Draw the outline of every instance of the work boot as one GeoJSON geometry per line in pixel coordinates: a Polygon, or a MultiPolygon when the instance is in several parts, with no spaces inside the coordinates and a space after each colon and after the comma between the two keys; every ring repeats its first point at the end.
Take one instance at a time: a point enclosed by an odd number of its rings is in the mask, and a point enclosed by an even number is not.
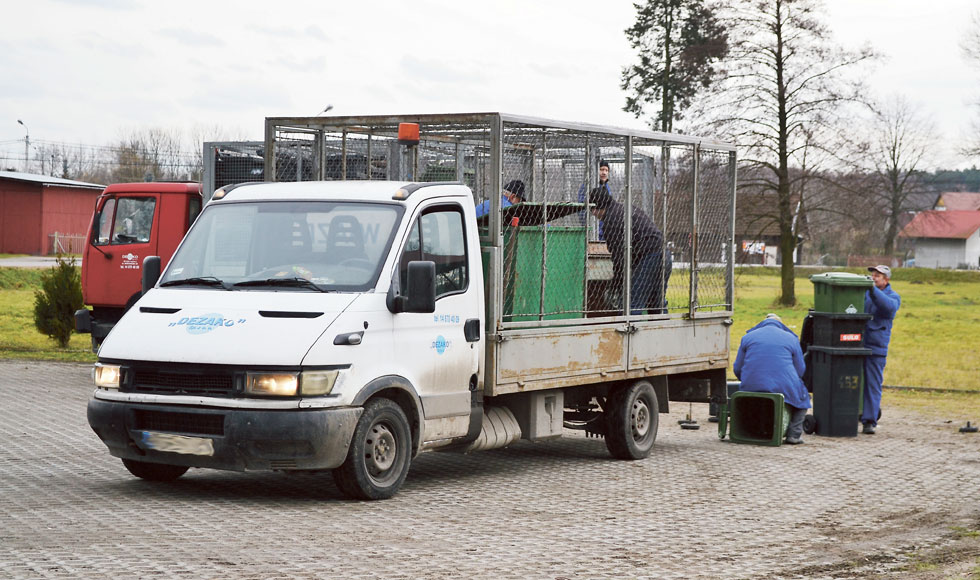
{"type": "Polygon", "coordinates": [[[869,423],[864,423],[862,433],[865,434],[875,434],[876,432],[876,427],[872,424],[868,422],[869,423]]]}
{"type": "Polygon", "coordinates": [[[801,438],[797,437],[786,437],[784,441],[784,443],[788,444],[789,445],[796,445],[803,444],[804,442],[801,438]]]}

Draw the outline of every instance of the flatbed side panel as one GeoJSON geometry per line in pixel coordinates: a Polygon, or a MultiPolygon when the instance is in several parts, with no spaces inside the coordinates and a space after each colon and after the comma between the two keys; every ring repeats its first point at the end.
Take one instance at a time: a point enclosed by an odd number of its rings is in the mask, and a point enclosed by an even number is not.
{"type": "Polygon", "coordinates": [[[508,383],[525,384],[544,379],[573,377],[625,371],[626,365],[626,352],[627,348],[625,326],[622,322],[606,325],[502,331],[499,336],[503,340],[496,345],[496,381],[498,385],[508,383]]]}
{"type": "Polygon", "coordinates": [[[663,376],[671,377],[693,373],[701,373],[714,370],[724,373],[727,367],[726,361],[711,363],[706,361],[692,363],[658,367],[649,370],[643,369],[614,371],[610,372],[603,371],[572,376],[559,376],[555,377],[496,384],[486,390],[485,395],[489,397],[494,397],[508,394],[583,386],[651,378],[663,376]]]}
{"type": "Polygon", "coordinates": [[[717,362],[723,362],[727,365],[729,354],[729,317],[723,316],[716,318],[700,318],[696,320],[638,321],[633,323],[635,331],[631,333],[629,343],[628,370],[651,370],[660,367],[699,362],[707,362],[711,365],[717,362]]]}

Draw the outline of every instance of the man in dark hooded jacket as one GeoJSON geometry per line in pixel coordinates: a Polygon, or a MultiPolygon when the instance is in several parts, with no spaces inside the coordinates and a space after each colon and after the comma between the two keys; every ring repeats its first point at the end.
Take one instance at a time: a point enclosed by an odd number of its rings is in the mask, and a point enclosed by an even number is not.
{"type": "Polygon", "coordinates": [[[622,289],[628,252],[631,257],[630,302],[630,313],[635,314],[653,313],[658,314],[666,312],[666,300],[665,293],[672,269],[672,258],[670,252],[665,250],[663,233],[640,207],[632,207],[630,227],[631,237],[628,241],[625,235],[625,207],[611,197],[606,188],[598,187],[590,191],[589,200],[594,215],[603,222],[606,243],[613,265],[613,279],[622,289]]]}
{"type": "Polygon", "coordinates": [[[785,442],[789,444],[802,444],[801,435],[806,412],[811,406],[808,392],[802,380],[805,369],[802,350],[797,337],[781,320],[776,314],[768,314],[766,319],[747,331],[740,344],[733,370],[741,382],[740,391],[782,393],[790,418],[786,433],[785,442]]]}

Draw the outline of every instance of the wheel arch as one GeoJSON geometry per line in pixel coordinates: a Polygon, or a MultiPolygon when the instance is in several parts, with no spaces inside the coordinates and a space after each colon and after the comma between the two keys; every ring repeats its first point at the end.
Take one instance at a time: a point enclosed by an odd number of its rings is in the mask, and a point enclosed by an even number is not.
{"type": "Polygon", "coordinates": [[[377,398],[386,398],[391,400],[402,408],[409,420],[412,438],[412,456],[418,455],[421,443],[422,422],[421,401],[413,384],[404,377],[396,375],[389,375],[374,379],[365,386],[355,397],[351,404],[358,406],[363,406],[370,400],[377,398]]]}

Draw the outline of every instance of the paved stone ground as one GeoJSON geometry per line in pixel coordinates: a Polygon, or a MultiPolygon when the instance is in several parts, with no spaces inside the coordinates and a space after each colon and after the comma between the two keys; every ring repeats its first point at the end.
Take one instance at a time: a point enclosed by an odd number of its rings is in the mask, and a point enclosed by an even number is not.
{"type": "Polygon", "coordinates": [[[571,435],[556,442],[517,444],[511,448],[468,455],[427,453],[418,457],[400,494],[385,502],[354,502],[343,499],[328,474],[237,473],[193,470],[173,484],[156,484],[135,479],[107,451],[87,425],[84,408],[92,390],[89,366],[0,360],[0,578],[495,578],[826,578],[907,577],[899,570],[924,550],[942,550],[957,543],[957,531],[980,529],[980,436],[959,434],[955,426],[890,412],[877,435],[838,439],[810,436],[804,446],[761,447],[718,441],[716,425],[706,421],[707,405],[693,407],[702,430],[680,430],[676,422],[688,408],[662,416],[657,448],[647,460],[626,463],[609,459],[602,441],[571,435]]]}

